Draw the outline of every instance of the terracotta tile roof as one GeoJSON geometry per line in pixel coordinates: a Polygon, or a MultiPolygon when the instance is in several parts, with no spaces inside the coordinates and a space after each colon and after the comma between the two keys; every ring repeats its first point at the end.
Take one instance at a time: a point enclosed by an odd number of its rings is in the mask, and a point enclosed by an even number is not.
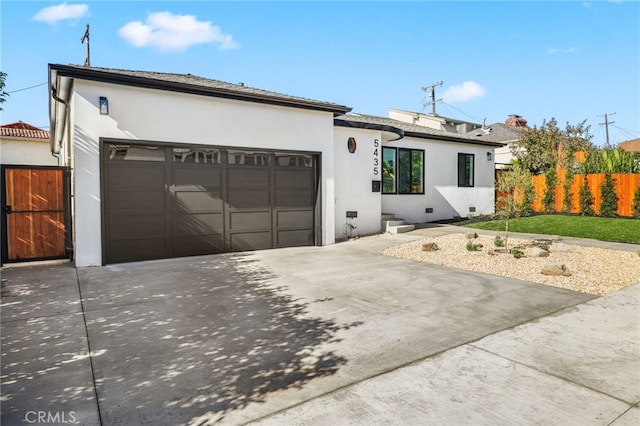
{"type": "Polygon", "coordinates": [[[632,152],[640,152],[640,138],[636,138],[631,140],[625,141],[618,144],[619,148],[625,151],[632,152]]]}
{"type": "Polygon", "coordinates": [[[48,140],[50,137],[50,132],[39,128],[24,122],[19,121],[19,122],[12,123],[0,126],[0,136],[14,137],[34,139],[39,139],[48,140]]]}

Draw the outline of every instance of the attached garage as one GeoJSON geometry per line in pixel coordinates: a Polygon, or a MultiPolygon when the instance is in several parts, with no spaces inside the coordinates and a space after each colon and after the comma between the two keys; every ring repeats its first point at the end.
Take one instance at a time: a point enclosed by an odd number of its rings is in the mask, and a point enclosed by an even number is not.
{"type": "Polygon", "coordinates": [[[101,142],[101,176],[103,200],[103,263],[111,263],[250,250],[319,244],[320,239],[319,164],[320,157],[318,153],[196,145],[175,145],[106,139],[101,142]]]}

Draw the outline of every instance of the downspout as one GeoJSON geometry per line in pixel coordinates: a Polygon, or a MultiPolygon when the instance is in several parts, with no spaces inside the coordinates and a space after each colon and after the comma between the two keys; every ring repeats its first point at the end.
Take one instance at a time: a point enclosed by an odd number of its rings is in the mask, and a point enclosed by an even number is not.
{"type": "Polygon", "coordinates": [[[57,89],[54,85],[51,85],[51,95],[54,100],[62,105],[63,111],[63,115],[62,129],[58,132],[55,131],[57,127],[56,125],[57,109],[55,105],[53,108],[54,113],[50,115],[51,127],[52,131],[50,142],[50,148],[52,155],[58,159],[58,165],[66,168],[64,179],[67,196],[65,197],[65,237],[67,253],[70,260],[75,258],[73,239],[73,224],[72,220],[73,212],[73,205],[72,200],[74,196],[74,187],[71,183],[71,137],[70,114],[69,101],[65,100],[58,96],[57,89]],[[62,164],[60,164],[61,156],[61,148],[65,133],[67,141],[66,148],[66,157],[62,158],[62,164]]]}
{"type": "MultiPolygon", "coordinates": [[[[63,128],[60,134],[63,136],[68,129],[69,113],[69,106],[68,102],[61,98],[57,96],[56,89],[53,85],[51,91],[52,96],[54,100],[64,105],[64,111],[63,128]]],[[[51,138],[51,143],[50,148],[52,155],[60,160],[60,153],[62,141],[58,141],[55,130],[51,138]]],[[[62,162],[66,163],[65,158],[62,162]]]]}

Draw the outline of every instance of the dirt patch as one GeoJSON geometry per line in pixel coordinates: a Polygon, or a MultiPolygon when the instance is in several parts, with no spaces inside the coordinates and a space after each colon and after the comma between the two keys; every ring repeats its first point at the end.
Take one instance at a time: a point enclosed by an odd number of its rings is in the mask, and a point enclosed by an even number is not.
{"type": "MultiPolygon", "coordinates": [[[[469,241],[463,233],[428,238],[390,247],[383,251],[384,255],[424,262],[466,270],[513,278],[601,296],[640,282],[640,257],[638,253],[564,244],[560,241],[549,241],[549,255],[545,257],[531,257],[527,256],[517,259],[506,253],[500,253],[494,243],[494,237],[482,235],[470,241],[476,244],[481,244],[482,248],[477,251],[468,251],[466,246],[469,241]],[[547,276],[540,272],[548,262],[565,265],[570,272],[571,276],[547,276]],[[421,246],[426,243],[437,243],[438,251],[423,251],[421,246]]],[[[521,246],[526,249],[532,245],[532,240],[513,239],[509,238],[509,247],[521,246]]]]}

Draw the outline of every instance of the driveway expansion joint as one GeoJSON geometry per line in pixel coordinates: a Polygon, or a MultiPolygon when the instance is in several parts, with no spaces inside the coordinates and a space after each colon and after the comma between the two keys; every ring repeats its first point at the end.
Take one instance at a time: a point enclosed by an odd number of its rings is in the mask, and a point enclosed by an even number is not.
{"type": "Polygon", "coordinates": [[[82,313],[84,330],[87,344],[88,356],[90,364],[92,381],[93,383],[94,396],[96,401],[96,407],[99,421],[100,425],[103,425],[100,403],[96,381],[96,377],[93,360],[93,354],[91,349],[91,345],[84,306],[82,291],[80,284],[80,279],[77,268],[74,268],[76,275],[76,284],[78,288],[80,304],[82,313]]]}
{"type": "Polygon", "coordinates": [[[630,410],[633,406],[633,403],[631,403],[613,395],[611,395],[603,391],[581,383],[579,383],[571,379],[540,368],[500,354],[470,343],[469,346],[473,347],[473,348],[508,361],[525,367],[547,376],[553,377],[579,387],[584,388],[602,395],[611,398],[628,405],[630,410]]]}

